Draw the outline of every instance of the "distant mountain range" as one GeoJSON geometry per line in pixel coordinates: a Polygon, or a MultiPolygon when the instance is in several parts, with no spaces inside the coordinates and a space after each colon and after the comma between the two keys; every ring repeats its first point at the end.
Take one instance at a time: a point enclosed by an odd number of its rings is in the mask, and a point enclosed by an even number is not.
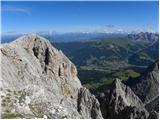
{"type": "Polygon", "coordinates": [[[159,38],[159,34],[157,33],[151,33],[147,32],[143,33],[145,32],[141,32],[137,34],[129,34],[128,37],[133,40],[139,41],[139,40],[152,41],[150,42],[157,41],[159,38]]]}
{"type": "MultiPolygon", "coordinates": [[[[112,38],[120,36],[126,36],[127,34],[111,33],[100,33],[92,32],[94,33],[81,32],[65,33],[61,34],[55,33],[42,33],[41,32],[37,33],[37,34],[42,36],[48,39],[53,42],[65,42],[76,41],[90,39],[108,38],[112,38]]],[[[2,38],[2,43],[7,42],[13,41],[14,39],[19,37],[23,35],[22,34],[20,35],[16,35],[10,34],[12,35],[3,35],[2,38]]]]}
{"type": "MultiPolygon", "coordinates": [[[[130,39],[135,40],[154,41],[158,39],[159,35],[157,33],[153,33],[143,32],[134,34],[130,34],[123,32],[125,33],[113,33],[97,32],[76,32],[64,33],[60,34],[55,32],[50,33],[48,32],[38,32],[37,34],[42,36],[48,39],[53,42],[67,42],[83,40],[98,40],[110,38],[125,37],[129,36],[127,37],[130,39]]],[[[4,43],[7,42],[7,43],[14,40],[19,37],[23,35],[26,35],[24,34],[5,34],[7,35],[2,35],[2,41],[0,42],[4,43]]]]}

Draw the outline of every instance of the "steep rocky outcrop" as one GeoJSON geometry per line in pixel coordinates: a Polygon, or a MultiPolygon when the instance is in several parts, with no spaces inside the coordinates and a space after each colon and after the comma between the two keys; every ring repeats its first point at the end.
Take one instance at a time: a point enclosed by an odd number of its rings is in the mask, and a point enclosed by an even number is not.
{"type": "Polygon", "coordinates": [[[159,110],[159,96],[157,97],[145,105],[146,109],[150,112],[154,110],[158,112],[159,110]]]}
{"type": "Polygon", "coordinates": [[[2,73],[1,84],[2,112],[2,118],[102,118],[102,117],[98,101],[88,90],[82,87],[80,82],[77,76],[77,71],[75,65],[60,51],[59,51],[50,44],[48,40],[36,35],[25,35],[10,43],[1,45],[1,67],[2,73]]]}
{"type": "Polygon", "coordinates": [[[90,93],[88,89],[84,88],[82,88],[79,90],[78,97],[78,112],[82,115],[84,115],[83,118],[88,118],[90,117],[94,119],[99,118],[101,118],[101,112],[99,108],[100,104],[99,103],[95,97],[95,96],[90,93]]]}
{"type": "Polygon", "coordinates": [[[122,83],[119,79],[115,79],[112,84],[108,93],[106,93],[98,97],[99,100],[101,105],[102,114],[104,118],[129,118],[127,119],[134,118],[147,118],[149,114],[148,113],[145,108],[143,103],[142,102],[134,93],[130,88],[122,83]]]}
{"type": "Polygon", "coordinates": [[[148,110],[149,114],[149,118],[154,119],[158,119],[159,117],[159,96],[157,97],[145,105],[145,108],[148,110]]]}
{"type": "Polygon", "coordinates": [[[151,101],[156,98],[159,94],[159,62],[157,59],[157,61],[148,67],[147,69],[140,77],[136,78],[131,78],[125,82],[125,84],[131,87],[131,88],[134,92],[142,101],[142,102],[147,103],[151,101]]]}

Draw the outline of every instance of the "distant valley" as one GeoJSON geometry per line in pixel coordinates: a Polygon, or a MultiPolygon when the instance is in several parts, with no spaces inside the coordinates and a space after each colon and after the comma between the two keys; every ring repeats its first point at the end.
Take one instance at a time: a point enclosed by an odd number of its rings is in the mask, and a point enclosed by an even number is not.
{"type": "Polygon", "coordinates": [[[53,42],[53,45],[57,48],[63,51],[76,65],[78,69],[78,75],[82,83],[85,87],[89,88],[94,91],[96,89],[106,84],[110,84],[112,81],[112,79],[116,77],[123,80],[127,80],[130,77],[137,77],[146,69],[148,65],[152,64],[154,61],[158,59],[159,43],[157,39],[158,34],[145,33],[141,33],[133,35],[138,37],[133,37],[131,38],[132,35],[115,37],[116,38],[100,38],[97,40],[91,39],[93,40],[85,40],[69,42],[53,42]],[[150,39],[152,35],[152,42],[150,39]],[[139,38],[139,40],[138,40],[134,38],[139,38]]]}

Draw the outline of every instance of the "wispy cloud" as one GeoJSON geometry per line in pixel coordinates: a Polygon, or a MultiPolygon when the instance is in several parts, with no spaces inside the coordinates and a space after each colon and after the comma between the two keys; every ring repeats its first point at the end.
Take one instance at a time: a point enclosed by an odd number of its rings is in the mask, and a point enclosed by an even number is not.
{"type": "Polygon", "coordinates": [[[108,24],[104,26],[107,28],[114,28],[115,26],[111,24],[108,24]]]}
{"type": "Polygon", "coordinates": [[[16,12],[25,14],[30,15],[31,14],[29,10],[27,9],[14,6],[9,5],[5,5],[3,6],[2,7],[2,12],[16,12]]]}

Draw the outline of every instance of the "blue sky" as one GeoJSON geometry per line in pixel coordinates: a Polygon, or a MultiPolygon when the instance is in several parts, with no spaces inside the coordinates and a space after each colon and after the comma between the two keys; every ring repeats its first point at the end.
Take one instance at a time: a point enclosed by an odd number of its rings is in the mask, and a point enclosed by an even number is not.
{"type": "Polygon", "coordinates": [[[145,2],[145,1],[138,2],[134,1],[130,2],[111,2],[107,1],[101,2],[85,2],[81,1],[77,2],[59,2],[53,1],[41,2],[43,1],[35,2],[31,1],[21,2],[11,2],[3,1],[2,4],[2,33],[27,33],[43,31],[54,31],[62,33],[65,32],[100,31],[118,31],[141,30],[154,30],[158,31],[158,1],[149,1],[145,2]]]}

